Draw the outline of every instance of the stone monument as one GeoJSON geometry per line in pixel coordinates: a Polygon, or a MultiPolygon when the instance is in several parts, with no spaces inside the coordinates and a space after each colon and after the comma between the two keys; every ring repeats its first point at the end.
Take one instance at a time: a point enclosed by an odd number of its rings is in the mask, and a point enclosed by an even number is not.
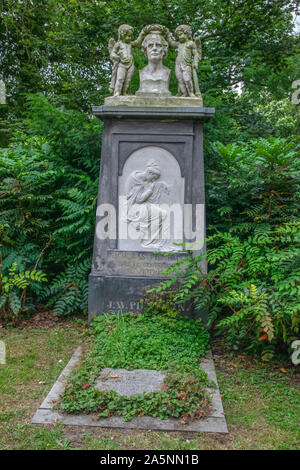
{"type": "MultiPolygon", "coordinates": [[[[118,41],[111,39],[109,43],[110,57],[113,63],[110,90],[114,95],[105,99],[104,106],[93,106],[94,116],[104,121],[98,199],[92,268],[89,280],[89,319],[106,312],[138,312],[140,308],[140,298],[146,290],[169,276],[161,271],[187,257],[187,251],[193,249],[198,253],[204,250],[205,226],[205,208],[203,149],[203,122],[214,116],[214,108],[204,108],[198,82],[197,71],[198,62],[201,58],[201,44],[199,39],[193,40],[190,26],[180,25],[173,34],[163,25],[147,25],[133,40],[133,27],[121,24],[118,31],[118,41]],[[130,82],[134,69],[133,48],[140,46],[149,63],[139,72],[140,84],[136,95],[130,95],[130,82]],[[170,70],[163,63],[170,45],[178,50],[175,68],[178,85],[178,95],[173,97],[169,90],[170,70]]],[[[206,270],[204,261],[200,269],[206,270]]]]}

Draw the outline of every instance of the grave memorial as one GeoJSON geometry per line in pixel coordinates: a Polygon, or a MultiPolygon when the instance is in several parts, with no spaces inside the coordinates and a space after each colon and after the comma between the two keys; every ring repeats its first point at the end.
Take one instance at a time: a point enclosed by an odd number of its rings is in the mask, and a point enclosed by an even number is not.
{"type": "Polygon", "coordinates": [[[189,25],[180,25],[173,34],[163,25],[149,25],[143,28],[136,40],[133,40],[133,28],[128,25],[120,25],[118,33],[118,40],[110,39],[109,44],[110,57],[113,63],[110,90],[114,95],[105,99],[104,106],[93,106],[94,115],[104,121],[98,198],[92,267],[89,279],[89,319],[107,312],[138,312],[140,308],[140,299],[145,291],[168,276],[161,272],[177,261],[187,256],[187,250],[194,249],[198,252],[205,249],[203,242],[205,237],[205,208],[203,146],[203,123],[214,115],[214,108],[204,108],[197,75],[197,68],[201,55],[201,44],[199,39],[193,39],[189,25]],[[141,47],[148,63],[139,73],[140,85],[135,95],[129,95],[130,83],[134,70],[133,48],[141,47]],[[178,82],[178,95],[173,97],[169,90],[170,70],[162,63],[167,56],[169,46],[178,49],[175,71],[178,82]]]}

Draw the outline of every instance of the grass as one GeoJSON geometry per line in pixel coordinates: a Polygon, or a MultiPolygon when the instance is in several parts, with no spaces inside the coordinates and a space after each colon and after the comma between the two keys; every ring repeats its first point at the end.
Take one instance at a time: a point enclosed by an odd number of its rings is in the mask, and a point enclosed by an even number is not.
{"type": "Polygon", "coordinates": [[[299,370],[294,369],[296,380],[288,373],[281,372],[282,367],[270,367],[260,364],[252,364],[251,359],[245,360],[245,356],[241,356],[235,367],[229,366],[226,371],[218,372],[218,378],[223,394],[223,402],[226,412],[226,418],[231,425],[231,429],[241,429],[240,438],[234,444],[234,448],[241,449],[246,448],[269,449],[300,449],[300,389],[299,370]],[[248,446],[254,438],[257,442],[256,447],[248,446]],[[249,436],[251,430],[251,439],[249,436]]]}
{"type": "Polygon", "coordinates": [[[210,433],[164,432],[154,432],[130,430],[112,430],[95,428],[55,425],[40,426],[30,424],[33,415],[66,364],[75,348],[83,343],[87,349],[92,343],[86,329],[74,320],[67,329],[37,330],[0,329],[0,339],[5,341],[7,349],[7,365],[0,365],[0,449],[7,449],[143,449],[152,450],[192,449],[300,449],[300,375],[299,368],[288,368],[288,364],[278,363],[267,365],[255,361],[249,356],[224,352],[224,348],[213,344],[216,369],[229,431],[228,435],[210,433]]]}

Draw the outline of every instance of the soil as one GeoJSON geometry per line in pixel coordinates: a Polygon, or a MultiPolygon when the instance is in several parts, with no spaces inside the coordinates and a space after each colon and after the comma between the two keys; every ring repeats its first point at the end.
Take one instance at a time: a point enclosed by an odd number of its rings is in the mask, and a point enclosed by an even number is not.
{"type": "MultiPolygon", "coordinates": [[[[18,328],[35,329],[43,329],[47,330],[55,328],[65,329],[67,328],[74,327],[74,319],[78,319],[82,325],[87,324],[87,315],[81,314],[74,315],[70,316],[60,316],[54,315],[53,310],[49,310],[44,308],[41,304],[38,308],[38,312],[29,316],[23,316],[18,319],[13,324],[13,326],[18,328]]],[[[5,327],[7,323],[5,320],[0,318],[0,327],[5,327]]]]}

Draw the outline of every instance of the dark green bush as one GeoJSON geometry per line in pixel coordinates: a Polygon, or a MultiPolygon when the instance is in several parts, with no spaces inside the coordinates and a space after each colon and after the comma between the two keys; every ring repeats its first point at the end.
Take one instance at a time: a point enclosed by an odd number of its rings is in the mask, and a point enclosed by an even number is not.
{"type": "Polygon", "coordinates": [[[78,310],[86,310],[87,302],[87,277],[91,262],[96,204],[102,124],[95,119],[91,119],[82,113],[54,107],[41,94],[28,97],[28,116],[21,130],[15,130],[10,147],[0,149],[0,242],[2,263],[1,270],[5,274],[14,261],[20,270],[33,269],[35,265],[42,268],[49,280],[47,287],[38,284],[35,289],[35,299],[54,304],[56,314],[67,314],[78,310]]]}
{"type": "Polygon", "coordinates": [[[225,333],[228,343],[235,349],[241,348],[261,354],[264,359],[271,358],[277,348],[285,352],[299,333],[300,319],[299,301],[300,261],[300,224],[298,219],[299,207],[299,175],[300,165],[297,145],[284,139],[271,138],[267,140],[261,139],[250,144],[216,145],[220,159],[219,170],[210,173],[207,186],[209,211],[208,216],[209,220],[206,257],[208,264],[208,275],[201,274],[199,265],[204,255],[194,257],[192,251],[186,263],[184,272],[177,271],[178,265],[173,266],[175,274],[171,280],[163,283],[156,290],[160,292],[171,287],[181,279],[181,283],[175,298],[179,305],[190,305],[192,309],[208,312],[208,325],[216,327],[217,331],[225,333]]]}

